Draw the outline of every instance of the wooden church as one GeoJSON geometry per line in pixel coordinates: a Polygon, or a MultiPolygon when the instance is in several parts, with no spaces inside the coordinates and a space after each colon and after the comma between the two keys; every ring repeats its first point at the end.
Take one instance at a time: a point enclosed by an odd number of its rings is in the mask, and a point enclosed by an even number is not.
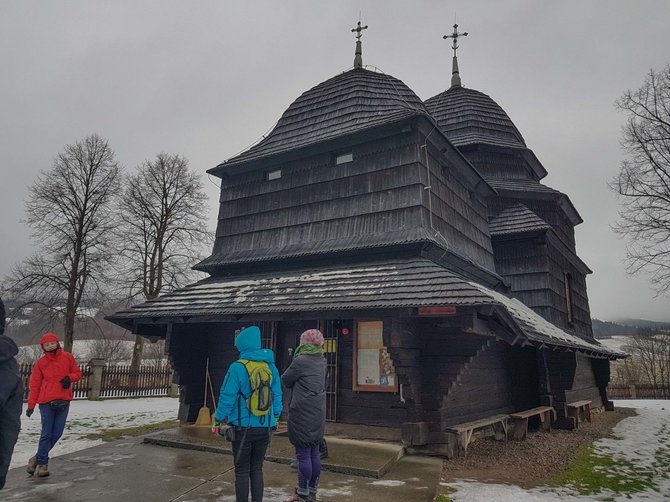
{"type": "Polygon", "coordinates": [[[455,25],[452,86],[424,102],[399,79],[363,67],[359,22],[354,67],[307,90],[288,107],[271,133],[255,146],[207,171],[222,180],[216,237],[211,255],[194,267],[211,277],[108,318],[142,336],[164,338],[181,387],[180,420],[191,423],[202,403],[207,359],[215,386],[220,385],[229,364],[238,356],[233,344],[235,329],[253,324],[261,326],[264,346],[274,349],[280,372],[288,366],[302,330],[318,326],[325,334],[328,366],[327,415],[330,430],[346,434],[401,439],[418,449],[442,452],[454,425],[544,405],[556,409],[555,426],[574,428],[577,418],[568,414],[568,403],[591,400],[591,407],[612,407],[605,392],[609,379],[609,360],[623,356],[600,345],[592,335],[585,276],[591,271],[575,252],[574,226],[583,221],[566,195],[541,183],[547,172],[503,109],[487,95],[461,85],[456,55],[458,33],[455,25]]]}

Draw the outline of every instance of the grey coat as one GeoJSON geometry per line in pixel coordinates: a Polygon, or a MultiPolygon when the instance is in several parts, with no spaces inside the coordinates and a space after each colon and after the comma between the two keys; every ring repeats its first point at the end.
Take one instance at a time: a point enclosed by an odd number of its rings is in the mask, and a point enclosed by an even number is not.
{"type": "Polygon", "coordinates": [[[13,450],[19,434],[21,423],[20,419],[23,405],[23,386],[15,358],[18,351],[16,344],[9,338],[0,334],[0,490],[4,485],[13,450]]]}
{"type": "Polygon", "coordinates": [[[304,354],[295,358],[282,376],[282,382],[289,392],[288,432],[290,441],[295,447],[304,448],[318,446],[324,434],[326,409],[326,393],[325,389],[326,371],[326,361],[323,355],[312,355],[304,354]]]}

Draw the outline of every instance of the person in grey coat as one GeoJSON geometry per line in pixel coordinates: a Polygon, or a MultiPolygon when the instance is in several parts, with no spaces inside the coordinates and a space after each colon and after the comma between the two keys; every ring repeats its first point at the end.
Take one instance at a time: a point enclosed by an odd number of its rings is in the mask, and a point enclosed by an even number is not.
{"type": "Polygon", "coordinates": [[[4,335],[5,325],[5,311],[3,302],[0,298],[0,490],[4,487],[7,473],[14,448],[20,431],[23,396],[24,391],[15,356],[19,352],[15,342],[8,337],[4,335]]]}
{"type": "Polygon", "coordinates": [[[282,376],[282,382],[289,392],[288,434],[291,444],[295,447],[298,466],[298,485],[293,496],[288,502],[315,501],[321,466],[319,446],[324,436],[326,407],[326,393],[325,389],[326,371],[326,361],[324,355],[324,336],[318,329],[310,329],[301,334],[299,347],[294,351],[294,359],[282,376]]]}

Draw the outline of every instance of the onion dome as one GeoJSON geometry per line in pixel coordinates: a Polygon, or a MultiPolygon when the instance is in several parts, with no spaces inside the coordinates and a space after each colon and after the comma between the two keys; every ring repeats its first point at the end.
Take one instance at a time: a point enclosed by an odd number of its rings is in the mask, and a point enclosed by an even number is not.
{"type": "Polygon", "coordinates": [[[361,68],[355,68],[323,82],[304,93],[291,104],[281,117],[271,133],[255,146],[209,171],[214,174],[229,167],[256,161],[280,154],[283,154],[365,130],[400,121],[414,115],[428,115],[425,105],[417,95],[401,81],[391,76],[361,68]]]}
{"type": "Polygon", "coordinates": [[[525,149],[526,145],[522,135],[502,108],[492,99],[487,94],[457,85],[427,100],[424,105],[437,121],[440,128],[453,144],[458,147],[474,144],[484,144],[525,149]]]}

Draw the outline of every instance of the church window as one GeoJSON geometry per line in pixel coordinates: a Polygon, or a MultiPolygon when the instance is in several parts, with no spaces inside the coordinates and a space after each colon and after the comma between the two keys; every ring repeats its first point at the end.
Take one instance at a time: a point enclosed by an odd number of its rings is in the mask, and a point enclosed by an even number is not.
{"type": "Polygon", "coordinates": [[[565,295],[566,309],[568,324],[572,325],[574,322],[573,304],[572,291],[572,277],[570,273],[565,273],[564,277],[565,295]]]}
{"type": "Polygon", "coordinates": [[[267,180],[269,181],[281,178],[282,176],[282,172],[280,168],[279,170],[277,170],[271,171],[267,173],[267,180]]]}
{"type": "Polygon", "coordinates": [[[351,162],[353,161],[353,153],[351,152],[350,152],[342,154],[336,156],[336,165],[338,165],[351,162]]]}
{"type": "Polygon", "coordinates": [[[398,383],[392,359],[383,341],[383,321],[358,321],[356,325],[356,330],[354,336],[354,358],[353,391],[382,392],[398,392],[398,383]]]}

